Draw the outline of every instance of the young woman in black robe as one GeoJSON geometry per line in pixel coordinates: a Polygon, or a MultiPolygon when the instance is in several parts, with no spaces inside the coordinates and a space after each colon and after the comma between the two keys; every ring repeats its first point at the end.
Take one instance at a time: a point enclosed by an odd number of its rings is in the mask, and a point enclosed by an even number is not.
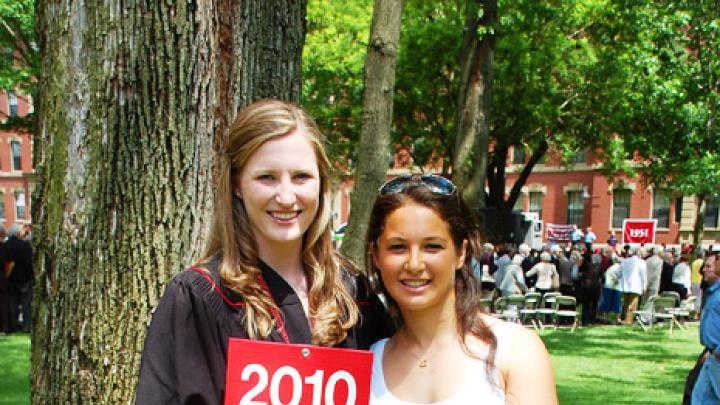
{"type": "Polygon", "coordinates": [[[241,110],[232,127],[220,160],[219,184],[216,192],[214,217],[204,258],[174,278],[169,284],[153,316],[145,342],[136,400],[137,404],[218,404],[224,401],[227,350],[230,336],[278,342],[361,348],[388,334],[378,301],[366,294],[366,284],[333,249],[330,220],[330,165],[322,146],[322,135],[313,120],[301,109],[289,103],[276,100],[262,100],[241,110]]]}

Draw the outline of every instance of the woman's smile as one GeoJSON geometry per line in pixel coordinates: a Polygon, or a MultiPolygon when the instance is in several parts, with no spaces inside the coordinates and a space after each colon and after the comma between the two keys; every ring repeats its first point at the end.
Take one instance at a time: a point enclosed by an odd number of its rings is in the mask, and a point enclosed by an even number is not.
{"type": "Polygon", "coordinates": [[[428,285],[432,281],[425,279],[402,279],[401,282],[404,285],[414,289],[418,289],[419,287],[423,287],[428,285]]]}

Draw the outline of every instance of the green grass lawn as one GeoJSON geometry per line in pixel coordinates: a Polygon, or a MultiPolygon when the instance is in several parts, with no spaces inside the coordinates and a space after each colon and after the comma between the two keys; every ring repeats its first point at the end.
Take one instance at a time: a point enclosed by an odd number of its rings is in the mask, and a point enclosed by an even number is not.
{"type": "Polygon", "coordinates": [[[577,329],[573,334],[568,330],[546,331],[540,333],[550,353],[555,372],[558,395],[561,404],[681,404],[685,380],[688,372],[693,366],[702,349],[698,340],[698,323],[687,324],[687,330],[676,330],[669,336],[667,327],[657,327],[647,332],[626,326],[604,326],[577,329]]]}
{"type": "MultiPolygon", "coordinates": [[[[603,404],[680,404],[686,375],[694,363],[701,350],[698,340],[698,324],[688,324],[688,330],[677,330],[670,336],[666,327],[645,332],[625,326],[600,326],[577,329],[573,334],[568,330],[547,330],[540,333],[552,357],[560,403],[564,405],[603,404]]],[[[0,404],[29,404],[29,383],[28,379],[30,343],[28,334],[0,336],[0,404]]]]}
{"type": "Polygon", "coordinates": [[[0,336],[0,404],[5,405],[14,404],[30,404],[29,391],[29,367],[30,345],[29,333],[0,336]]]}

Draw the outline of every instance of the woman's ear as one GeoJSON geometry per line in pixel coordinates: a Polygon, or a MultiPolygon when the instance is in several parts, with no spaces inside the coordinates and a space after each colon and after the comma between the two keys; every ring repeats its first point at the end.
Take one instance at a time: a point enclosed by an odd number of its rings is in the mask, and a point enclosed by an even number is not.
{"type": "Polygon", "coordinates": [[[240,188],[233,188],[232,192],[235,198],[242,199],[242,194],[240,188]]]}
{"type": "Polygon", "coordinates": [[[232,187],[232,191],[233,195],[239,199],[242,199],[241,181],[241,177],[240,173],[236,173],[236,174],[231,176],[231,182],[230,186],[232,187]]]}

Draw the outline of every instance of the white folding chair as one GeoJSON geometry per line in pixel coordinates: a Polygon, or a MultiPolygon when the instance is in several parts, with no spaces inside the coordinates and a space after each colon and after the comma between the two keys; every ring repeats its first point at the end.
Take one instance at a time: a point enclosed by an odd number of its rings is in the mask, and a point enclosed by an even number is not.
{"type": "Polygon", "coordinates": [[[536,319],[539,324],[541,329],[544,329],[544,323],[547,323],[548,319],[552,322],[553,317],[555,313],[554,304],[555,298],[562,295],[558,292],[549,292],[544,294],[540,304],[536,310],[536,319]]]}
{"type": "Polygon", "coordinates": [[[534,329],[540,328],[540,325],[537,319],[537,311],[542,302],[542,294],[537,292],[527,292],[524,297],[524,308],[520,311],[521,321],[525,325],[529,320],[534,329]]]}
{"type": "Polygon", "coordinates": [[[684,328],[678,321],[674,313],[676,302],[675,297],[671,296],[663,296],[655,298],[654,302],[653,319],[656,322],[667,322],[669,325],[669,333],[672,334],[674,325],[680,328],[684,328]]]}
{"type": "Polygon", "coordinates": [[[656,295],[648,298],[641,309],[635,311],[634,316],[634,323],[638,325],[645,331],[652,327],[654,320],[653,314],[654,312],[654,300],[660,297],[656,295]]]}
{"type": "Polygon", "coordinates": [[[578,320],[577,321],[578,315],[576,307],[577,303],[575,298],[571,296],[561,296],[563,295],[555,297],[553,308],[555,309],[554,318],[554,327],[557,329],[562,318],[572,318],[573,322],[571,326],[571,332],[574,332],[577,326],[578,320]]]}

